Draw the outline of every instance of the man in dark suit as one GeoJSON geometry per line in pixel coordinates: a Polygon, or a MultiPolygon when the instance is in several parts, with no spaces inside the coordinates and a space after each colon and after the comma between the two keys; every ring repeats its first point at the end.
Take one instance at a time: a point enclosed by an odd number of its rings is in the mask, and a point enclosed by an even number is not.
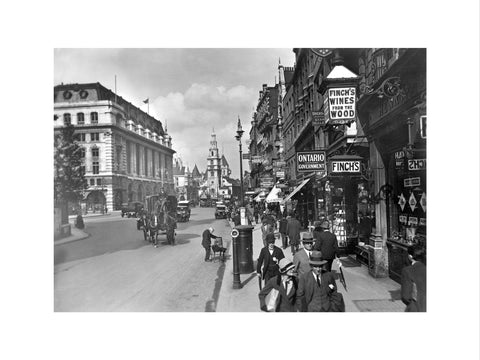
{"type": "Polygon", "coordinates": [[[336,282],[332,273],[325,270],[327,261],[323,259],[321,251],[312,251],[310,258],[310,265],[312,269],[300,277],[297,293],[297,308],[304,312],[345,312],[345,307],[343,297],[337,290],[336,282]]]}
{"type": "Polygon", "coordinates": [[[279,312],[296,312],[297,310],[296,293],[298,286],[297,280],[295,276],[295,271],[293,263],[289,260],[284,258],[279,261],[279,271],[280,275],[272,278],[266,283],[264,288],[259,292],[260,307],[262,311],[279,312]],[[272,310],[267,309],[266,298],[272,289],[279,290],[279,299],[276,308],[272,310]]]}
{"type": "Polygon", "coordinates": [[[303,248],[296,252],[293,258],[293,263],[299,277],[305,273],[311,270],[311,267],[309,262],[310,256],[313,246],[313,242],[314,242],[313,238],[312,233],[308,232],[302,233],[302,240],[303,248]]]}
{"type": "Polygon", "coordinates": [[[257,261],[257,275],[263,279],[264,279],[265,283],[271,278],[277,276],[279,272],[278,262],[285,257],[283,251],[278,247],[274,245],[275,241],[275,235],[272,233],[268,233],[266,237],[267,246],[261,249],[259,257],[257,261]]]}
{"type": "Polygon", "coordinates": [[[287,234],[290,242],[292,254],[293,256],[298,249],[298,248],[300,241],[300,235],[301,223],[295,217],[293,213],[291,213],[287,219],[287,234]]]}
{"type": "Polygon", "coordinates": [[[401,278],[401,288],[402,300],[406,306],[405,312],[426,312],[426,276],[425,253],[424,249],[417,245],[408,248],[408,257],[412,264],[402,269],[401,278]]]}
{"type": "Polygon", "coordinates": [[[214,228],[210,227],[203,232],[202,237],[202,245],[205,249],[206,252],[205,257],[205,261],[211,261],[210,257],[211,247],[211,239],[217,239],[218,237],[214,235],[213,234],[214,228]]]}
{"type": "MultiPolygon", "coordinates": [[[[329,273],[331,271],[332,267],[333,260],[337,257],[338,251],[338,244],[336,236],[329,231],[329,223],[326,219],[318,226],[323,230],[320,232],[314,232],[316,242],[315,243],[313,249],[321,252],[324,260],[327,260],[326,268],[329,273]]],[[[317,226],[314,227],[317,229],[317,226]]]]}

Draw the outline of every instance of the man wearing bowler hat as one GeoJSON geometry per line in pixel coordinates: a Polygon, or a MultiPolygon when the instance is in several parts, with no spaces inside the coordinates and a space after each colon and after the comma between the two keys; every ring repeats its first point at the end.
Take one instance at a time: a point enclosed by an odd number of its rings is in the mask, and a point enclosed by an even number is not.
{"type": "Polygon", "coordinates": [[[345,312],[345,307],[343,297],[337,290],[336,282],[332,273],[326,270],[327,261],[323,259],[321,251],[312,251],[309,262],[312,269],[301,276],[299,282],[297,293],[297,307],[303,312],[345,312]]]}
{"type": "Polygon", "coordinates": [[[274,245],[275,241],[275,235],[272,233],[268,233],[266,236],[267,245],[261,249],[259,257],[257,261],[257,275],[265,280],[265,284],[270,278],[277,276],[279,273],[279,267],[278,265],[279,261],[285,257],[283,251],[278,247],[274,245]]]}
{"type": "Polygon", "coordinates": [[[310,256],[313,246],[314,239],[312,233],[308,232],[304,232],[302,235],[302,242],[303,248],[296,252],[293,258],[293,263],[297,272],[299,277],[311,269],[309,261],[310,256]]]}
{"type": "MultiPolygon", "coordinates": [[[[338,244],[336,236],[329,231],[329,224],[328,220],[325,220],[320,223],[321,232],[314,231],[315,237],[315,243],[312,250],[320,251],[322,253],[323,259],[327,261],[326,267],[327,271],[331,272],[333,260],[337,257],[338,251],[338,244]]],[[[318,228],[316,225],[316,229],[318,228]]]]}

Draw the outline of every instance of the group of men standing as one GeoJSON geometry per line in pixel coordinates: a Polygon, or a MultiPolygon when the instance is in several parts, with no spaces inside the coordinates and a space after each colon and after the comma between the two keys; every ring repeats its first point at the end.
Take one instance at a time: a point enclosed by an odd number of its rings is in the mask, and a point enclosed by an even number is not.
{"type": "Polygon", "coordinates": [[[275,236],[273,232],[267,233],[265,237],[266,246],[261,250],[257,263],[257,275],[266,282],[259,294],[261,310],[268,311],[266,300],[267,295],[274,289],[279,292],[279,298],[274,311],[330,312],[335,311],[339,312],[346,311],[342,295],[338,293],[334,277],[331,271],[332,264],[337,255],[338,249],[336,236],[329,231],[329,221],[315,222],[315,232],[305,232],[300,239],[300,227],[298,221],[291,215],[287,221],[285,239],[282,235],[282,243],[284,250],[286,246],[286,236],[290,241],[293,258],[293,262],[286,259],[282,249],[274,245],[275,241],[275,236]],[[299,251],[298,247],[301,240],[303,246],[299,251]]]}

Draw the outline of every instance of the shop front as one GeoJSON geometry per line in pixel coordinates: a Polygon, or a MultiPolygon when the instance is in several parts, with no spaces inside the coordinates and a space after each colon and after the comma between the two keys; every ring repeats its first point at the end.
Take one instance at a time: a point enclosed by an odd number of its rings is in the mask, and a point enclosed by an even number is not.
{"type": "Polygon", "coordinates": [[[371,232],[372,224],[371,218],[374,214],[369,197],[368,186],[368,181],[362,175],[362,170],[364,167],[364,161],[362,157],[353,155],[337,155],[331,157],[328,162],[328,175],[318,182],[321,184],[317,187],[317,215],[318,220],[328,220],[331,226],[330,231],[336,235],[339,247],[343,253],[355,253],[358,244],[367,241],[371,232]]]}
{"type": "Polygon", "coordinates": [[[375,214],[370,239],[369,270],[371,275],[375,277],[387,276],[400,283],[401,269],[409,264],[407,254],[408,248],[416,244],[423,246],[426,251],[426,171],[427,167],[426,144],[426,49],[409,49],[402,52],[401,56],[389,65],[381,77],[372,82],[371,90],[359,100],[359,110],[362,126],[370,144],[370,158],[369,165],[373,186],[370,190],[370,196],[374,204],[375,214]]]}

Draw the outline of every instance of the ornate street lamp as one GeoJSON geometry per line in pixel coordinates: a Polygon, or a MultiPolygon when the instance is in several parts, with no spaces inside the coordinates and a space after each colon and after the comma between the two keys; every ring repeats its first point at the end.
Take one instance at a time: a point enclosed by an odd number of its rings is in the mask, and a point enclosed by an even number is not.
{"type": "Polygon", "coordinates": [[[240,194],[241,198],[240,205],[242,208],[244,205],[243,182],[243,176],[242,155],[242,146],[241,139],[244,132],[241,125],[240,119],[238,116],[237,132],[236,130],[237,134],[235,137],[238,142],[239,140],[239,144],[240,164],[240,194]]]}
{"type": "MultiPolygon", "coordinates": [[[[240,274],[239,261],[238,257],[239,251],[238,247],[239,245],[239,238],[238,240],[239,232],[236,228],[232,232],[233,258],[233,289],[239,289],[243,287],[240,280],[240,274]]],[[[237,141],[239,141],[240,167],[240,205],[242,208],[244,204],[243,183],[243,178],[242,155],[242,148],[241,139],[244,132],[241,125],[240,119],[238,116],[237,134],[235,137],[237,141]]]]}

